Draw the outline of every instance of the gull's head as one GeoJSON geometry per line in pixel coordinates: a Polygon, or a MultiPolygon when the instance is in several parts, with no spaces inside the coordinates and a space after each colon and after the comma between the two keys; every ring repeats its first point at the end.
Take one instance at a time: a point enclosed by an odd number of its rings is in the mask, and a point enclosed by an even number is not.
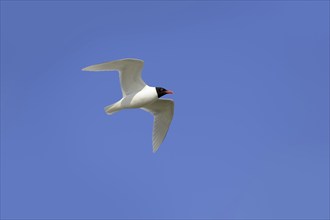
{"type": "Polygon", "coordinates": [[[156,87],[157,95],[158,93],[158,98],[159,98],[167,94],[174,94],[173,91],[164,89],[165,88],[160,87],[156,87]]]}

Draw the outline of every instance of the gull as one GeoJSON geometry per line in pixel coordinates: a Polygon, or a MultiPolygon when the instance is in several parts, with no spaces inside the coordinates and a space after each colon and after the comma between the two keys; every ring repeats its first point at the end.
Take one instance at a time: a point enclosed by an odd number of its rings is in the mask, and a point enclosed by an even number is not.
{"type": "Polygon", "coordinates": [[[155,87],[149,86],[142,80],[141,75],[144,62],[143,60],[129,58],[118,60],[92,65],[82,69],[84,71],[118,71],[119,73],[120,82],[122,93],[122,98],[113,104],[109,105],[104,108],[105,112],[109,115],[124,109],[139,108],[148,112],[154,116],[154,120],[152,138],[153,152],[155,153],[165,138],[174,114],[174,101],[170,99],[161,99],[161,97],[167,94],[173,94],[172,90],[167,90],[161,87],[155,87]]]}

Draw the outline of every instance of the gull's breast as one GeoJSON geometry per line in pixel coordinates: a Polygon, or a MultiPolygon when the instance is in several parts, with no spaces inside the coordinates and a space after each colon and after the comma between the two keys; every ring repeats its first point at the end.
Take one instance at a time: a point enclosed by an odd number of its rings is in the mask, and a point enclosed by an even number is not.
{"type": "Polygon", "coordinates": [[[130,95],[123,98],[121,102],[123,108],[140,108],[148,104],[150,104],[157,100],[158,98],[156,90],[154,87],[145,86],[142,90],[135,94],[130,95]]]}

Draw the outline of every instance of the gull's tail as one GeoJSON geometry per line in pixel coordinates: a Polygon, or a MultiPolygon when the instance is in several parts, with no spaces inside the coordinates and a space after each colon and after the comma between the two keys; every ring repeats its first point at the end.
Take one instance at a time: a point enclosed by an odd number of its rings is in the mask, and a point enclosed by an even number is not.
{"type": "Polygon", "coordinates": [[[110,105],[109,105],[105,107],[104,108],[104,109],[106,113],[106,114],[111,115],[114,113],[119,111],[120,109],[118,107],[117,103],[115,103],[110,105]]]}

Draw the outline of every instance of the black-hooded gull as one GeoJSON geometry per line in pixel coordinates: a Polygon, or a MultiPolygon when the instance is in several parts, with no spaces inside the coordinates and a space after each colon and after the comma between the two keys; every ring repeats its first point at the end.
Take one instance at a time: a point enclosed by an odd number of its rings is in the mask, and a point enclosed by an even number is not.
{"type": "Polygon", "coordinates": [[[174,113],[174,101],[170,99],[161,99],[159,98],[167,94],[173,94],[173,92],[160,87],[152,87],[145,84],[141,77],[141,74],[144,63],[142,60],[128,58],[94,65],[81,69],[84,71],[111,71],[115,70],[119,71],[121,89],[123,97],[120,100],[113,104],[105,107],[105,112],[110,115],[123,109],[136,108],[140,108],[154,115],[154,119],[153,132],[152,136],[153,152],[156,152],[163,141],[166,135],[172,120],[174,113]]]}

